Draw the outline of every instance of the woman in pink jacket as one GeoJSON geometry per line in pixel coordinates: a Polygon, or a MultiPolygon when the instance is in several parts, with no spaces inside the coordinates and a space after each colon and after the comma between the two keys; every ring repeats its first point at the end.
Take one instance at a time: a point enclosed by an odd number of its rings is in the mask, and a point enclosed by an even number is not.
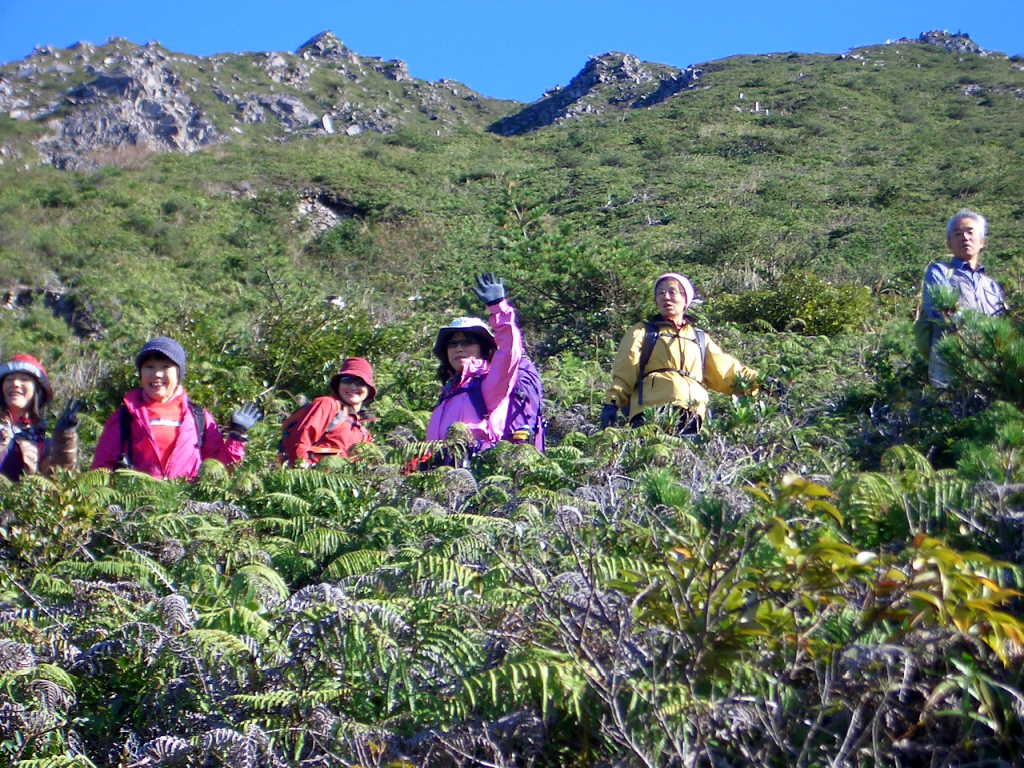
{"type": "Polygon", "coordinates": [[[433,351],[440,362],[438,376],[443,384],[440,399],[431,416],[426,435],[428,441],[444,440],[451,425],[461,422],[466,425],[475,442],[469,449],[474,453],[495,446],[503,434],[523,348],[514,310],[506,301],[503,282],[492,274],[477,276],[477,285],[471,289],[488,308],[490,327],[478,318],[460,317],[438,331],[433,351]]]}
{"type": "Polygon", "coordinates": [[[225,440],[210,413],[191,402],[181,383],[186,373],[186,356],[182,347],[171,338],[158,337],[146,342],[135,360],[142,386],[125,394],[122,405],[106,422],[97,446],[92,468],[133,469],[163,479],[184,478],[195,479],[204,459],[215,459],[226,465],[239,461],[244,455],[247,431],[263,416],[253,403],[235,411],[225,440]]]}

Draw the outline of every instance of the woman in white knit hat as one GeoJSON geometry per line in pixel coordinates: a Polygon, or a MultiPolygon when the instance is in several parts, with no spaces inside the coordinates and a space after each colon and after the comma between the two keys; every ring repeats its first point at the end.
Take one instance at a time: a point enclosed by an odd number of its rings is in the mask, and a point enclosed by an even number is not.
{"type": "Polygon", "coordinates": [[[643,424],[645,408],[674,405],[680,412],[678,428],[682,434],[698,434],[706,414],[710,389],[726,394],[756,391],[755,381],[758,373],[726,353],[703,331],[694,327],[686,311],[696,296],[693,285],[684,275],[672,272],[661,275],[654,283],[654,298],[659,314],[649,322],[636,324],[622,339],[612,369],[612,383],[606,392],[601,417],[601,428],[614,426],[620,408],[632,426],[643,424]],[[736,390],[742,381],[744,389],[736,390]]]}

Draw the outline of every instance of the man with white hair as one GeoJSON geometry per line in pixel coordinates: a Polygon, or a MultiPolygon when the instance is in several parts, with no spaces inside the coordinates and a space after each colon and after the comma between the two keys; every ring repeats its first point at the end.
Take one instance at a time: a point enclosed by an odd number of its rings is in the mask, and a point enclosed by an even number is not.
{"type": "Polygon", "coordinates": [[[946,230],[948,247],[953,257],[949,263],[938,261],[931,264],[926,271],[923,284],[922,315],[932,322],[932,329],[929,353],[929,382],[936,387],[946,387],[949,383],[949,370],[937,351],[935,344],[949,326],[949,319],[936,306],[934,293],[937,286],[951,286],[957,293],[955,312],[950,319],[955,324],[962,316],[963,310],[972,310],[987,315],[1000,315],[1006,312],[1004,295],[1000,285],[987,276],[978,261],[985,244],[987,225],[985,217],[973,210],[962,209],[949,220],[946,230]]]}

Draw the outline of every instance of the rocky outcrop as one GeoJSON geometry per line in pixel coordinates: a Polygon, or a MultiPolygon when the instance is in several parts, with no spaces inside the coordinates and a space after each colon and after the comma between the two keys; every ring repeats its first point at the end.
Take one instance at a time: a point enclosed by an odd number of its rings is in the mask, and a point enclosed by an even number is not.
{"type": "Polygon", "coordinates": [[[967,33],[950,33],[944,30],[934,30],[921,33],[917,39],[903,38],[896,43],[918,43],[938,46],[950,52],[959,54],[970,53],[988,56],[990,52],[984,50],[973,41],[967,33]]]}
{"type": "Polygon", "coordinates": [[[310,127],[321,123],[322,118],[308,109],[301,100],[293,96],[258,95],[236,103],[236,116],[244,123],[259,123],[266,122],[268,112],[287,130],[310,127]]]}
{"type": "Polygon", "coordinates": [[[357,63],[358,56],[351,51],[330,31],[325,31],[316,35],[298,48],[295,54],[304,59],[321,59],[331,61],[346,61],[357,63]]]}
{"type": "Polygon", "coordinates": [[[312,238],[336,226],[341,220],[364,216],[367,212],[345,199],[327,190],[316,188],[301,190],[297,206],[295,223],[305,227],[312,238]]]}
{"type": "Polygon", "coordinates": [[[35,143],[42,155],[59,168],[83,168],[99,164],[96,154],[134,148],[168,151],[190,152],[219,140],[220,134],[186,92],[178,75],[165,62],[165,58],[147,47],[141,57],[118,62],[112,68],[95,70],[93,79],[68,91],[64,103],[68,114],[48,120],[52,132],[35,143]]]}
{"type": "Polygon", "coordinates": [[[535,130],[541,127],[576,119],[587,114],[600,114],[611,108],[637,108],[653,106],[683,89],[695,85],[701,72],[693,68],[682,70],[644,63],[630,54],[608,53],[601,56],[591,57],[587,64],[567,86],[550,90],[539,100],[491,125],[487,130],[504,135],[515,135],[535,130]]]}
{"type": "Polygon", "coordinates": [[[0,161],[30,165],[32,156],[63,169],[87,168],[134,158],[155,151],[190,152],[247,132],[248,126],[261,123],[268,138],[292,135],[354,136],[364,132],[392,132],[404,124],[434,122],[437,133],[465,123],[483,128],[508,108],[499,100],[485,99],[464,86],[446,81],[434,83],[413,79],[404,61],[358,56],[327,30],[306,41],[296,52],[227,53],[206,57],[171,54],[155,42],[142,46],[115,38],[98,47],[80,43],[68,49],[38,47],[24,60],[0,66],[0,113],[29,124],[1,148],[0,161]]]}
{"type": "Polygon", "coordinates": [[[107,332],[96,316],[96,309],[92,302],[81,298],[60,283],[38,288],[21,285],[10,286],[0,292],[0,310],[11,311],[21,316],[30,308],[40,303],[52,312],[54,316],[64,320],[78,337],[89,340],[99,339],[107,332]]]}

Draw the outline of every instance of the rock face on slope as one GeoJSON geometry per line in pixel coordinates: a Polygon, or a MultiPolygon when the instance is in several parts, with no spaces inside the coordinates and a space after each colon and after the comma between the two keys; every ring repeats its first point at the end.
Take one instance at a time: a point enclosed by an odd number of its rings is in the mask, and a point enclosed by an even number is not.
{"type": "Polygon", "coordinates": [[[141,46],[116,38],[99,47],[81,43],[66,49],[40,47],[22,61],[0,66],[0,113],[27,125],[19,137],[21,143],[0,140],[0,163],[12,161],[22,164],[44,162],[66,169],[94,167],[155,151],[191,152],[255,129],[271,140],[297,135],[356,135],[365,131],[390,132],[413,122],[428,125],[439,133],[464,124],[482,127],[508,111],[509,103],[483,97],[463,85],[447,80],[430,82],[413,79],[404,61],[358,56],[330,32],[319,33],[293,53],[221,54],[204,58],[170,53],[154,42],[141,46]]]}
{"type": "Polygon", "coordinates": [[[952,53],[971,53],[985,55],[989,55],[989,52],[985,51],[972,40],[967,33],[958,32],[953,34],[946,31],[932,30],[921,34],[917,40],[917,42],[939,46],[952,53]]]}
{"type": "Polygon", "coordinates": [[[515,135],[535,130],[544,126],[573,120],[587,114],[599,114],[612,107],[642,108],[655,105],[684,89],[694,87],[700,78],[701,71],[692,67],[680,70],[665,66],[645,63],[630,54],[612,52],[591,58],[585,66],[566,87],[551,89],[540,99],[521,110],[492,124],[488,130],[503,135],[515,135]]]}
{"type": "Polygon", "coordinates": [[[58,168],[75,168],[95,164],[98,150],[116,152],[131,148],[190,152],[219,140],[219,132],[190,97],[179,76],[155,46],[146,46],[139,55],[122,58],[101,69],[91,68],[92,79],[69,90],[60,110],[45,122],[51,131],[37,142],[40,153],[58,168]]]}

